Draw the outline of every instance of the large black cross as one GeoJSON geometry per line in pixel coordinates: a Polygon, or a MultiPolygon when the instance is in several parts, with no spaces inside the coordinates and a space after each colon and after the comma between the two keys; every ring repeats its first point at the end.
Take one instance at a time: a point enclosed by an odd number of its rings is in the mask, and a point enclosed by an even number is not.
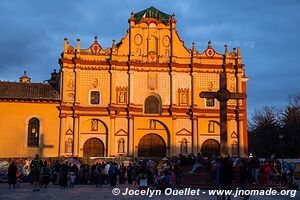
{"type": "Polygon", "coordinates": [[[220,74],[219,89],[217,92],[202,92],[198,95],[202,98],[216,98],[220,103],[220,132],[221,150],[221,154],[228,155],[227,138],[227,101],[231,99],[237,99],[235,100],[244,99],[247,97],[246,93],[237,93],[239,92],[234,93],[230,92],[227,88],[227,77],[226,72],[221,72],[220,74]]]}

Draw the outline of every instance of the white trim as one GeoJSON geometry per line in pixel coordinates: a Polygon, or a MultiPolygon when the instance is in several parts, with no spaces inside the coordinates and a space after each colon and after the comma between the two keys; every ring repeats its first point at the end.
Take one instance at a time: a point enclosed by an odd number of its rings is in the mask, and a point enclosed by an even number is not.
{"type": "Polygon", "coordinates": [[[25,125],[25,129],[24,133],[25,131],[24,137],[25,135],[24,142],[25,142],[24,147],[28,149],[36,149],[40,147],[41,140],[41,136],[43,132],[43,122],[42,118],[38,115],[28,115],[30,116],[26,117],[25,125]],[[37,118],[39,121],[39,141],[38,146],[34,147],[32,146],[28,146],[28,128],[29,120],[33,118],[37,118]]]}

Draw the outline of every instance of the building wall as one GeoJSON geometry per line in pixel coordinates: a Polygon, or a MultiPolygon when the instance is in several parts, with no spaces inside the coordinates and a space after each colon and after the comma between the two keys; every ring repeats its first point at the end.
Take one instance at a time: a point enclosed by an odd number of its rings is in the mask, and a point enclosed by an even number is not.
{"type": "Polygon", "coordinates": [[[55,157],[58,155],[59,141],[59,112],[57,108],[60,105],[57,103],[52,103],[32,102],[28,103],[22,102],[0,102],[0,125],[1,129],[0,152],[0,158],[23,157],[32,157],[38,152],[41,156],[50,157],[55,157]],[[28,121],[34,117],[40,120],[40,148],[27,147],[28,130],[28,121]]]}

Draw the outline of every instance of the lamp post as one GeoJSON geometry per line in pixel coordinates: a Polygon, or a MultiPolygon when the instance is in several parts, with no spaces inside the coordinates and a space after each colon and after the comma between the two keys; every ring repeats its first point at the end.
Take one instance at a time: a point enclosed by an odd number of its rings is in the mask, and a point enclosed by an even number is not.
{"type": "Polygon", "coordinates": [[[282,164],[282,174],[284,171],[284,167],[283,152],[283,140],[284,136],[281,132],[278,137],[279,137],[280,141],[281,150],[282,164]]]}

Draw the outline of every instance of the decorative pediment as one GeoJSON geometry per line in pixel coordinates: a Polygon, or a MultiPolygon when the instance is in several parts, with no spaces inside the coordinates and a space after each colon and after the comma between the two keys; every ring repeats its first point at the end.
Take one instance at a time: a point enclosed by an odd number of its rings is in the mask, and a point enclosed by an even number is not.
{"type": "Polygon", "coordinates": [[[88,49],[80,50],[80,54],[84,54],[97,55],[109,55],[110,53],[110,48],[105,49],[107,50],[102,49],[101,45],[98,42],[98,38],[96,35],[95,38],[94,42],[88,49]]]}
{"type": "Polygon", "coordinates": [[[65,134],[68,135],[73,135],[73,132],[70,127],[66,132],[65,134]]]}
{"type": "Polygon", "coordinates": [[[207,57],[213,57],[215,55],[216,51],[212,48],[211,43],[211,41],[208,42],[208,47],[207,48],[204,52],[207,57]]]}
{"type": "Polygon", "coordinates": [[[203,53],[199,53],[195,50],[195,46],[193,43],[193,47],[192,50],[196,56],[200,56],[202,58],[223,58],[223,55],[218,53],[212,46],[211,41],[208,41],[208,45],[206,49],[205,49],[203,53]]]}
{"type": "Polygon", "coordinates": [[[115,136],[127,136],[127,132],[122,129],[121,129],[115,133],[115,136]]]}
{"type": "Polygon", "coordinates": [[[94,43],[94,44],[90,46],[90,48],[93,54],[98,54],[102,48],[101,47],[98,43],[94,43]]]}
{"type": "Polygon", "coordinates": [[[179,131],[175,133],[177,134],[175,135],[186,136],[190,136],[191,134],[191,132],[184,128],[179,131]]]}
{"type": "Polygon", "coordinates": [[[237,138],[237,134],[234,130],[231,135],[231,138],[237,138]]]}

